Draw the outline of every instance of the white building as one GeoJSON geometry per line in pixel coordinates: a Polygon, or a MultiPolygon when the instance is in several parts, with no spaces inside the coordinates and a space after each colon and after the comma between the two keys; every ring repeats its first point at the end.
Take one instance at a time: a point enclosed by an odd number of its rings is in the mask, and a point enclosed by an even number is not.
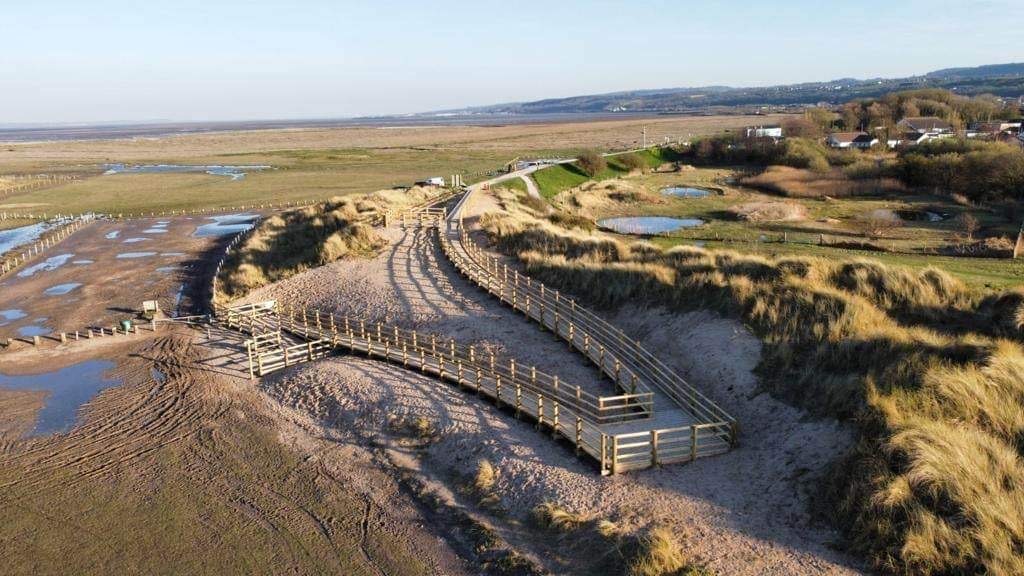
{"type": "Polygon", "coordinates": [[[745,131],[746,138],[770,138],[781,139],[783,136],[783,130],[781,126],[777,125],[769,125],[765,126],[746,127],[745,131]]]}
{"type": "Polygon", "coordinates": [[[827,142],[830,147],[844,149],[848,148],[867,149],[879,143],[879,139],[864,132],[836,132],[828,135],[827,142]]]}

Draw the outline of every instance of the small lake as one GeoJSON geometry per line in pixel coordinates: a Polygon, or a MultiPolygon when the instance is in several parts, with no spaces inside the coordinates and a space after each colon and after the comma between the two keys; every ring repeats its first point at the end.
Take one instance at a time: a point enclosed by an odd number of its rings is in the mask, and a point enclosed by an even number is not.
{"type": "Polygon", "coordinates": [[[0,373],[0,388],[19,390],[36,390],[48,392],[44,405],[38,414],[35,426],[30,435],[34,436],[65,432],[71,429],[76,422],[80,408],[102,390],[120,384],[120,380],[104,377],[105,373],[114,367],[114,363],[106,360],[89,360],[54,371],[35,375],[13,376],[0,373]]]}
{"type": "Polygon", "coordinates": [[[252,214],[233,214],[231,215],[208,217],[211,222],[198,226],[193,234],[194,237],[205,237],[218,236],[242,232],[252,228],[258,215],[252,214]]]}
{"type": "Polygon", "coordinates": [[[661,189],[661,194],[683,198],[703,198],[708,197],[711,193],[711,191],[699,188],[689,187],[672,186],[661,189]]]}
{"type": "Polygon", "coordinates": [[[203,173],[218,176],[225,176],[234,181],[242,179],[250,172],[272,169],[267,165],[174,165],[170,164],[142,165],[106,164],[104,175],[129,174],[158,174],[203,173]]]}
{"type": "Polygon", "coordinates": [[[696,218],[680,218],[657,216],[638,216],[636,217],[618,217],[603,219],[597,222],[597,226],[622,234],[645,235],[653,235],[667,233],[683,229],[700,227],[706,222],[696,218]]]}

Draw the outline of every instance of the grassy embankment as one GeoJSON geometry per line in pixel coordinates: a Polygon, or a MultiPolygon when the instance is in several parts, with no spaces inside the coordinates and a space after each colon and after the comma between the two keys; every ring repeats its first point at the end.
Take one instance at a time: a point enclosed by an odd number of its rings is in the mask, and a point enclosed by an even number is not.
{"type": "Polygon", "coordinates": [[[952,574],[987,572],[1005,574],[1024,572],[1024,351],[1024,292],[984,292],[972,289],[937,268],[913,271],[869,261],[792,257],[773,258],[682,246],[666,249],[558,227],[528,208],[519,208],[514,214],[490,215],[481,223],[501,248],[521,258],[532,276],[603,306],[642,302],[682,309],[711,308],[744,321],[765,343],[760,369],[767,389],[816,414],[855,422],[861,439],[848,455],[838,455],[829,498],[839,525],[846,529],[851,546],[869,555],[880,569],[893,572],[952,574]]]}
{"type": "MultiPolygon", "coordinates": [[[[537,171],[533,175],[542,196],[549,199],[561,192],[580,185],[590,180],[603,180],[625,175],[630,173],[630,169],[623,164],[620,156],[613,155],[606,158],[607,164],[606,168],[592,177],[587,174],[575,164],[561,164],[537,171]]],[[[634,153],[650,168],[655,168],[666,162],[674,161],[676,157],[671,149],[656,147],[634,153]]]]}
{"type": "Polygon", "coordinates": [[[386,210],[416,205],[438,194],[436,189],[413,188],[408,191],[385,190],[369,194],[341,197],[307,207],[284,212],[263,220],[227,258],[218,279],[219,301],[242,296],[252,290],[314,267],[326,264],[348,256],[372,255],[386,243],[373,230],[369,220],[386,210]]]}

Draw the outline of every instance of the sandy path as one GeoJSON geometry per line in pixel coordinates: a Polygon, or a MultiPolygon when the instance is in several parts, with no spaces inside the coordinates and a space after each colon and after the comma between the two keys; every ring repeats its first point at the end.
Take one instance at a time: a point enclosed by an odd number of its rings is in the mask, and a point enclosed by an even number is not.
{"type": "MultiPolygon", "coordinates": [[[[759,392],[753,370],[760,353],[760,343],[737,323],[706,314],[671,314],[661,310],[622,310],[611,319],[651,349],[662,351],[663,358],[740,420],[742,433],[739,447],[728,454],[691,463],[602,479],[590,464],[574,457],[571,450],[484,402],[435,381],[394,367],[357,358],[330,359],[271,376],[263,386],[286,407],[311,416],[326,429],[383,430],[390,416],[409,414],[424,415],[436,422],[441,436],[420,456],[421,473],[441,484],[471,475],[479,458],[491,459],[500,471],[499,490],[503,506],[513,518],[523,519],[533,506],[546,500],[635,527],[658,520],[686,535],[687,547],[721,574],[856,573],[858,563],[829,547],[839,536],[811,519],[806,499],[831,457],[850,441],[850,434],[833,422],[809,420],[804,414],[759,392]]],[[[594,370],[564,345],[464,281],[424,237],[390,229],[391,246],[376,259],[338,262],[300,275],[254,294],[251,299],[289,296],[310,305],[431,329],[462,340],[476,340],[515,350],[517,356],[574,382],[597,381],[594,370]]],[[[529,533],[495,522],[507,540],[523,542],[558,573],[564,570],[529,533]]]]}

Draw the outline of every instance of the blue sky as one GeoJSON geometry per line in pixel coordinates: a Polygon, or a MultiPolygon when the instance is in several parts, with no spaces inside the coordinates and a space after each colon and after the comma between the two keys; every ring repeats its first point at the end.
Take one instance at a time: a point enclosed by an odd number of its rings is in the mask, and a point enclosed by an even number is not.
{"type": "Polygon", "coordinates": [[[150,2],[35,0],[0,0],[0,123],[75,122],[161,119],[191,121],[225,119],[314,118],[409,112],[632,89],[720,84],[742,86],[863,77],[908,75],[946,67],[1024,61],[1024,0],[698,1],[454,1],[208,1],[150,2]]]}

